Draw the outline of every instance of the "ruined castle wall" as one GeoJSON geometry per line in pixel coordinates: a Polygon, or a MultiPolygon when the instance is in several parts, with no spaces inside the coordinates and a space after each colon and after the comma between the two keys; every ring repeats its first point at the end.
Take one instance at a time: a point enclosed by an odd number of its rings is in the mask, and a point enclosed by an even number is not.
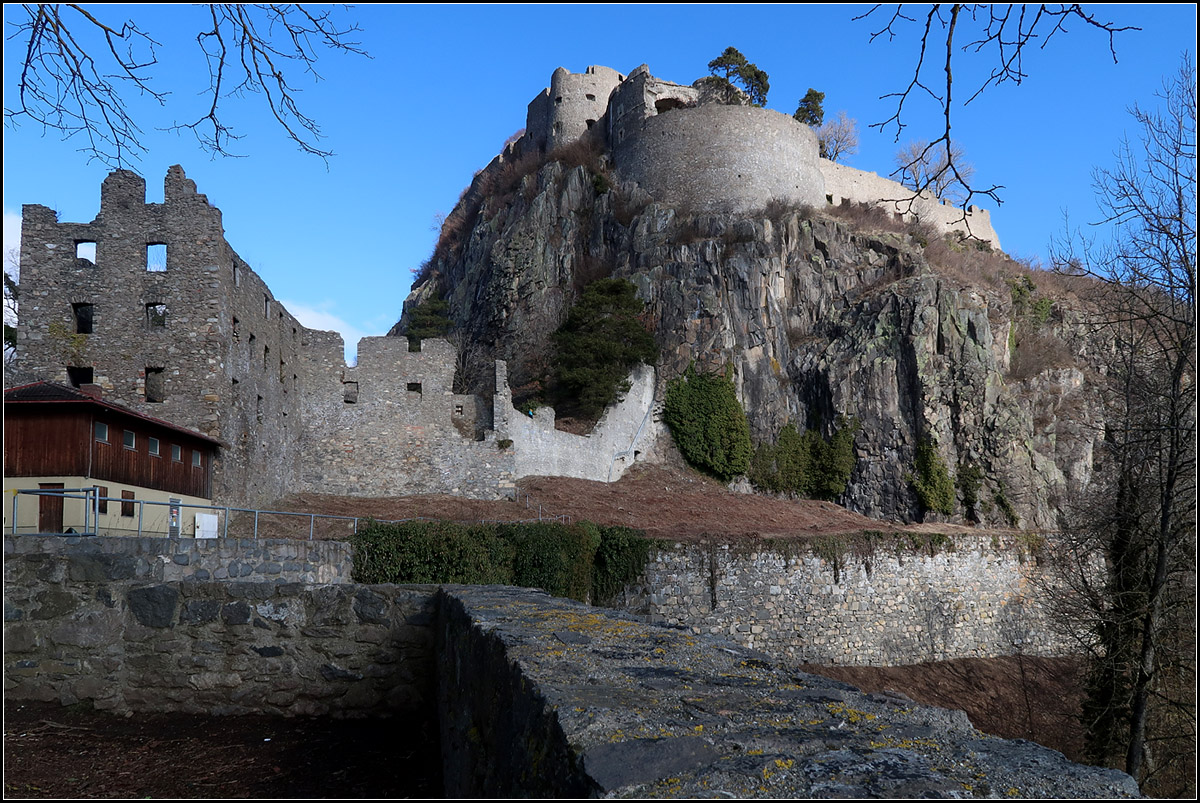
{"type": "Polygon", "coordinates": [[[514,409],[506,379],[506,365],[499,361],[495,418],[498,437],[511,439],[514,456],[513,477],[517,479],[527,476],[560,476],[614,482],[638,459],[644,459],[663,430],[662,424],[654,419],[656,375],[654,369],[643,365],[633,371],[630,389],[619,402],[609,407],[589,435],[577,435],[555,429],[555,414],[553,408],[541,407],[530,417],[514,409]]]}
{"type": "Polygon", "coordinates": [[[477,410],[474,398],[452,393],[456,356],[455,347],[440,339],[424,339],[421,351],[411,352],[406,338],[372,337],[360,340],[358,366],[344,370],[344,381],[336,382],[328,378],[303,389],[305,433],[295,489],[306,492],[375,496],[432,493],[451,493],[474,498],[502,498],[512,494],[513,457],[511,451],[499,448],[494,431],[476,441],[477,410]]]}
{"type": "Polygon", "coordinates": [[[914,198],[914,192],[899,183],[872,173],[820,158],[819,167],[824,177],[826,198],[829,203],[838,205],[845,201],[878,205],[894,214],[901,214],[907,219],[916,218],[935,227],[941,233],[962,232],[989,243],[996,249],[1000,248],[999,239],[991,224],[989,211],[971,205],[964,210],[939,200],[927,191],[914,198]]]}
{"type": "Polygon", "coordinates": [[[527,134],[533,142],[547,151],[575,141],[600,122],[607,110],[609,98],[614,89],[624,80],[624,76],[611,68],[591,65],[584,73],[572,73],[559,66],[552,75],[550,87],[542,92],[530,103],[527,113],[527,134]]]}
{"type": "Polygon", "coordinates": [[[1037,561],[1009,537],[958,537],[935,552],[880,546],[872,555],[821,556],[801,545],[792,550],[709,544],[663,545],[649,562],[643,583],[629,588],[624,608],[661,622],[694,628],[696,632],[726,636],[748,647],[814,664],[887,665],[1016,654],[1067,655],[1073,648],[1054,627],[1044,603],[1045,578],[1038,570],[1037,561]]]}
{"type": "Polygon", "coordinates": [[[817,140],[811,129],[778,112],[751,107],[710,104],[693,108],[673,108],[645,119],[639,129],[618,125],[612,145],[615,165],[622,178],[636,182],[655,199],[700,211],[743,212],[761,208],[770,200],[783,199],[793,203],[819,205],[825,202],[825,182],[818,165],[817,140]]]}

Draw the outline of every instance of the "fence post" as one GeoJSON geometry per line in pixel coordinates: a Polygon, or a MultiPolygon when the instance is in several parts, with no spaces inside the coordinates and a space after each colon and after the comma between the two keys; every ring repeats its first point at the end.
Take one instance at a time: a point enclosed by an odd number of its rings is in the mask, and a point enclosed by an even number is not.
{"type": "Polygon", "coordinates": [[[144,508],[145,502],[142,500],[138,500],[138,527],[137,534],[140,538],[142,534],[143,518],[144,508]]]}
{"type": "Polygon", "coordinates": [[[257,540],[258,532],[258,528],[259,512],[256,508],[255,512],[254,523],[254,529],[253,536],[254,540],[257,540]]]}
{"type": "Polygon", "coordinates": [[[12,516],[12,534],[15,536],[18,532],[18,499],[20,495],[19,491],[14,491],[12,507],[13,511],[12,516]]]}
{"type": "Polygon", "coordinates": [[[223,534],[223,538],[226,539],[228,538],[228,532],[229,520],[230,514],[228,505],[224,509],[225,517],[224,515],[223,534]]]}
{"type": "Polygon", "coordinates": [[[313,540],[313,535],[315,523],[315,514],[310,514],[310,530],[308,540],[313,540]]]}

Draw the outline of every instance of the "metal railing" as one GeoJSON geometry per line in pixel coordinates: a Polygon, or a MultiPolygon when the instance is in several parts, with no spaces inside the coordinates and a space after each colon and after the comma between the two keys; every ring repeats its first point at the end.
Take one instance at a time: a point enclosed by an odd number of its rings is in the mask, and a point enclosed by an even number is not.
{"type": "MultiPolygon", "coordinates": [[[[10,533],[51,534],[95,536],[100,534],[101,529],[107,532],[136,532],[137,536],[152,534],[156,536],[178,537],[182,535],[182,510],[189,509],[196,511],[215,511],[218,517],[219,538],[228,538],[232,519],[243,518],[234,522],[234,538],[242,529],[250,529],[252,538],[258,540],[262,518],[270,516],[289,517],[308,520],[308,540],[314,540],[318,523],[345,522],[342,537],[357,534],[360,522],[399,523],[414,521],[434,521],[439,519],[421,516],[390,520],[366,516],[349,516],[196,504],[177,501],[162,502],[149,500],[119,498],[100,495],[98,485],[86,488],[66,489],[14,489],[10,533]],[[68,528],[73,532],[57,533],[41,533],[40,525],[20,527],[18,500],[23,496],[46,497],[84,500],[82,530],[74,530],[74,525],[68,528]],[[115,516],[100,513],[100,502],[136,505],[136,527],[100,527],[100,517],[125,519],[133,516],[115,516]],[[147,525],[146,505],[155,508],[167,508],[165,517],[156,517],[147,525]]],[[[520,523],[549,521],[570,524],[574,522],[570,515],[552,515],[543,511],[543,507],[529,496],[518,491],[514,501],[520,503],[523,498],[526,510],[533,510],[536,503],[536,517],[515,520],[487,519],[474,520],[467,523],[520,523]]]]}

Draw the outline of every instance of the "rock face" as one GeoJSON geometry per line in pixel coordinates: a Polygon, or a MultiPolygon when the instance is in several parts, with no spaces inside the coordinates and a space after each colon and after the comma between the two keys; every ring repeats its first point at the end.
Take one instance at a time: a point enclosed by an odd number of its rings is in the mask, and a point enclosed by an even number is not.
{"type": "Polygon", "coordinates": [[[1091,474],[1093,443],[1103,429],[1093,375],[1097,344],[1083,336],[1077,302],[1060,285],[1054,293],[1038,292],[1029,270],[999,254],[987,254],[968,245],[930,242],[928,233],[879,218],[850,222],[824,210],[773,205],[755,215],[698,214],[654,202],[636,187],[613,184],[595,165],[572,167],[552,161],[510,183],[508,192],[485,192],[481,180],[464,196],[460,229],[449,232],[405,308],[435,296],[446,296],[456,325],[479,354],[477,373],[486,377],[489,358],[507,359],[513,392],[538,387],[553,359],[550,337],[584,284],[604,276],[624,277],[636,285],[662,352],[658,387],[688,368],[718,369],[730,365],[756,441],[771,442],[785,423],[829,432],[841,414],[857,418],[856,465],[842,504],[866,515],[910,521],[939,516],[923,509],[912,487],[916,444],[929,438],[952,476],[979,470],[978,503],[965,505],[962,492],[949,519],[1037,528],[1055,528],[1061,506],[1086,483],[1091,474]]]}

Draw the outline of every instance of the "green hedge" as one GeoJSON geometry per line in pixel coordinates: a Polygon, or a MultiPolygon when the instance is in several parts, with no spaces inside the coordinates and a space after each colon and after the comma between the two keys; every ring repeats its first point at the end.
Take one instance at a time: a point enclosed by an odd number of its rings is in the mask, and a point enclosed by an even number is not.
{"type": "Polygon", "coordinates": [[[353,537],[354,559],[353,580],[362,583],[433,583],[500,584],[540,588],[551,594],[586,601],[610,602],[628,583],[635,581],[644,569],[650,546],[641,531],[620,527],[605,527],[586,522],[569,525],[540,522],[467,526],[450,522],[418,522],[391,524],[372,522],[353,537]]]}

